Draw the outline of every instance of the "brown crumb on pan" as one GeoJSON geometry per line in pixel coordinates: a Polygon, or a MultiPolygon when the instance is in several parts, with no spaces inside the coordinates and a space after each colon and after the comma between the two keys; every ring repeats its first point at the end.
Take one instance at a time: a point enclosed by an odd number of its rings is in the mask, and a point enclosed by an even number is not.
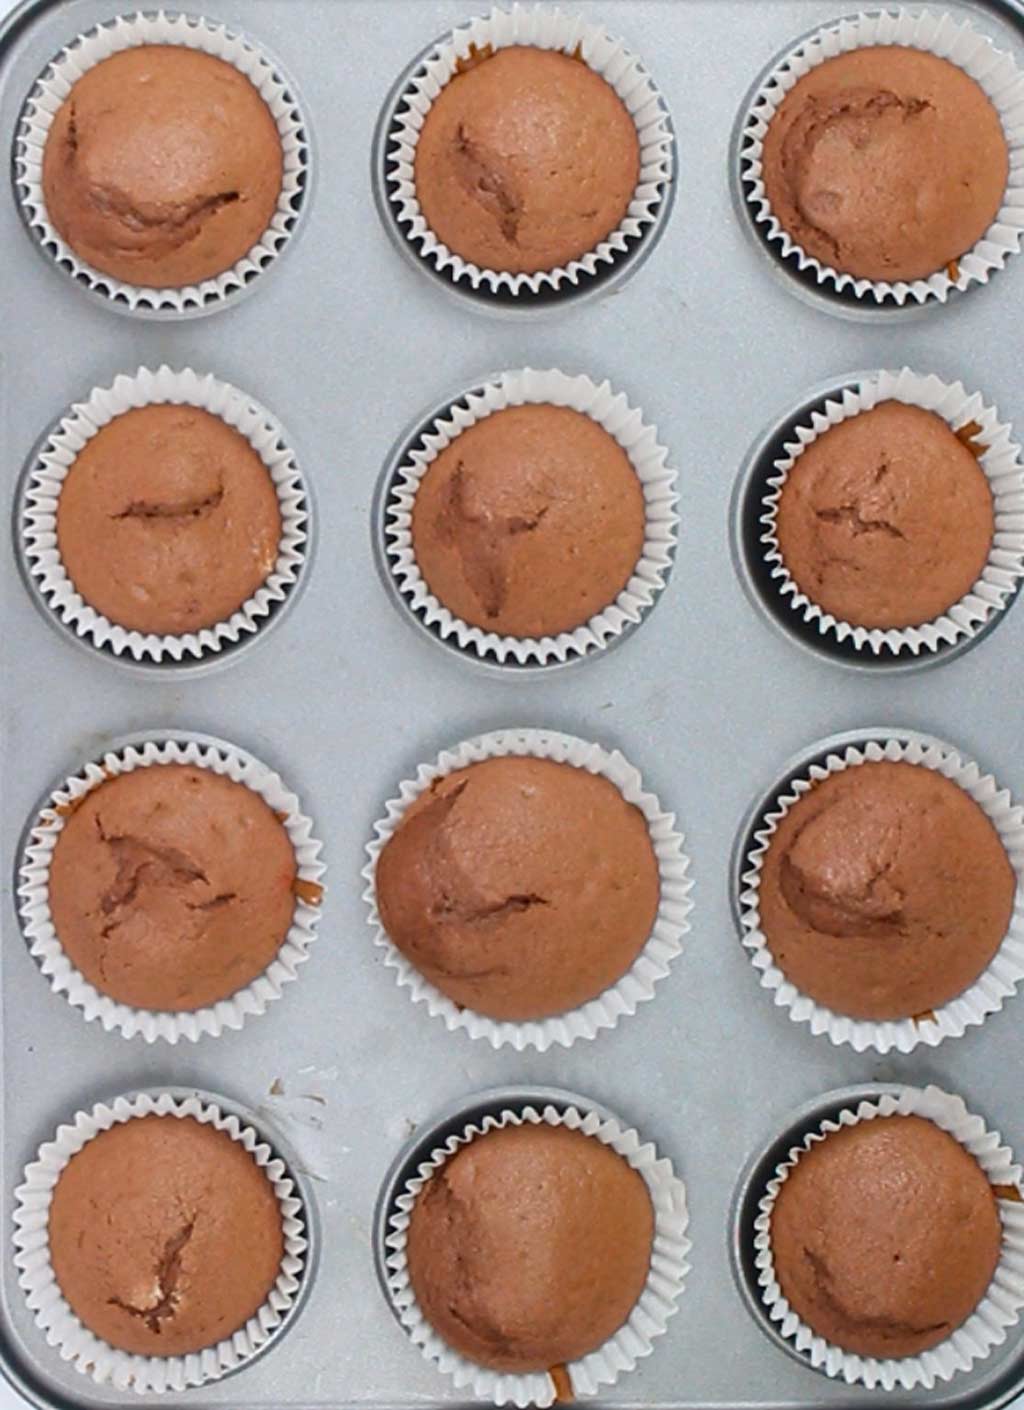
{"type": "Polygon", "coordinates": [[[960,269],[958,260],[954,259],[947,264],[946,271],[948,278],[955,283],[960,278],[960,269]]]}
{"type": "Polygon", "coordinates": [[[977,440],[982,430],[982,426],[977,421],[972,419],[956,430],[955,434],[958,440],[978,459],[989,448],[986,444],[977,440]]]}
{"type": "Polygon", "coordinates": [[[550,1368],[549,1373],[554,1386],[556,1404],[567,1404],[572,1403],[575,1397],[570,1376],[566,1366],[561,1364],[550,1368]]]}
{"type": "Polygon", "coordinates": [[[275,1077],[270,1086],[268,1094],[273,1097],[279,1097],[284,1095],[285,1091],[283,1080],[279,1077],[275,1077]]]}
{"type": "Polygon", "coordinates": [[[323,887],[318,883],[300,878],[296,878],[293,884],[294,894],[302,901],[311,906],[318,906],[321,902],[323,895],[323,887]]]}

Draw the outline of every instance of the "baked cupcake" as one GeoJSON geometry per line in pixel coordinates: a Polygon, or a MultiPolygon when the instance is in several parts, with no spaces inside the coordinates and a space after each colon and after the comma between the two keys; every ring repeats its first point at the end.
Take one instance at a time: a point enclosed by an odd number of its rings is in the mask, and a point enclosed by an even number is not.
{"type": "Polygon", "coordinates": [[[584,62],[559,50],[518,46],[478,52],[448,81],[429,108],[415,149],[414,188],[426,224],[449,250],[483,269],[528,274],[564,266],[598,246],[620,225],[630,205],[640,177],[640,145],[635,122],[614,88],[584,62]]]}
{"type": "Polygon", "coordinates": [[[763,141],[761,180],[771,212],[795,245],[826,268],[869,281],[913,281],[946,271],[957,282],[956,264],[987,232],[1002,205],[1010,171],[1008,144],[999,115],[983,89],[958,66],[927,51],[900,44],[856,48],[815,64],[792,85],[770,119],[763,141]]]}
{"type": "Polygon", "coordinates": [[[286,939],[296,911],[297,855],[282,821],[255,790],[210,770],[182,763],[145,766],[109,778],[71,803],[51,855],[47,887],[48,912],[64,955],[96,990],[122,1004],[153,1011],[188,1012],[226,999],[268,969],[286,939]]]}
{"type": "Polygon", "coordinates": [[[941,616],[968,594],[982,575],[994,542],[995,520],[993,493],[973,447],[935,413],[897,400],[887,400],[832,425],[803,448],[787,473],[773,511],[773,534],[784,571],[808,601],[845,624],[879,630],[920,626],[941,616]]]}
{"type": "Polygon", "coordinates": [[[412,1208],[407,1237],[408,1277],[420,1311],[447,1344],[477,1365],[514,1373],[545,1371],[571,1363],[604,1344],[627,1322],[645,1286],[651,1263],[655,1223],[651,1197],[643,1177],[609,1146],[592,1137],[561,1125],[505,1126],[470,1140],[431,1175],[412,1208]]]}
{"type": "Polygon", "coordinates": [[[83,1325],[110,1346],[146,1357],[173,1357],[198,1352],[238,1333],[267,1300],[281,1270],[285,1247],[281,1208],[271,1181],[242,1144],[223,1131],[189,1117],[146,1115],[116,1124],[89,1139],[64,1167],[54,1187],[48,1218],[48,1250],[59,1290],[83,1325]]]}
{"type": "Polygon", "coordinates": [[[761,862],[757,899],[760,929],[775,964],[798,991],[841,1015],[876,1021],[925,1017],[962,993],[986,969],[1007,934],[1013,910],[1017,878],[994,824],[963,788],[932,768],[881,758],[828,774],[796,799],[777,823],[761,862]]]}
{"type": "Polygon", "coordinates": [[[631,579],[644,548],[646,520],[643,488],[626,452],[596,420],[566,406],[534,404],[499,409],[461,432],[430,464],[416,491],[411,520],[411,549],[428,590],[457,618],[486,631],[514,637],[537,638],[571,632],[613,603],[631,579]]]}
{"type": "Polygon", "coordinates": [[[376,904],[385,934],[416,970],[457,1006],[500,1020],[523,1021],[567,1012],[602,994],[628,971],[650,937],[659,908],[659,868],[646,817],[605,777],[552,759],[507,754],[477,762],[436,779],[406,810],[377,858],[375,877],[376,904]]]}
{"type": "Polygon", "coordinates": [[[48,130],[42,162],[42,192],[49,221],[75,254],[93,268],[132,285],[165,288],[193,285],[223,273],[249,253],[268,229],[281,193],[284,161],[277,122],[257,89],[235,65],[197,49],[155,42],[125,49],[101,60],[77,78],[48,130]]]}
{"type": "Polygon", "coordinates": [[[836,1129],[801,1153],[779,1188],[768,1230],[775,1277],[792,1311],[827,1343],[863,1357],[912,1358],[950,1337],[977,1308],[991,1282],[1000,1258],[1002,1227],[993,1187],[975,1157],[936,1123],[916,1115],[880,1116],[836,1129]]]}
{"type": "Polygon", "coordinates": [[[75,592],[113,624],[143,633],[181,635],[225,621],[263,586],[277,562],[283,527],[277,492],[265,464],[248,440],[220,417],[193,405],[153,404],[124,412],[105,424],[78,452],[61,486],[56,517],[57,550],[75,592]]]}

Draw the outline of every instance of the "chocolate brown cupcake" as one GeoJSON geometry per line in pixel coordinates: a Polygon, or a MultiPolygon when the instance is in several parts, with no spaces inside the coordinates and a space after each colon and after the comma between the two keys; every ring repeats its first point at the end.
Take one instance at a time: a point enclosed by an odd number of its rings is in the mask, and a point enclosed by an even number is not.
{"type": "Polygon", "coordinates": [[[890,1116],[864,1120],[831,1133],[802,1154],[781,1185],[771,1214],[770,1237],[775,1276],[791,1308],[815,1333],[852,1354],[882,1358],[915,1356],[947,1338],[971,1315],[989,1287],[1000,1256],[1002,1229],[994,1191],[977,1161],[958,1141],[932,1122],[917,1116],[890,1116]]]}
{"type": "Polygon", "coordinates": [[[536,638],[570,632],[613,603],[628,583],[644,550],[645,508],[641,483],[625,451],[595,420],[570,408],[534,403],[497,411],[464,430],[430,465],[417,490],[412,512],[411,539],[417,565],[429,590],[457,618],[482,629],[503,635],[536,638]]]}
{"type": "Polygon", "coordinates": [[[796,459],[781,489],[776,515],[776,533],[783,564],[799,590],[824,611],[857,627],[884,629],[917,626],[939,617],[972,590],[982,573],[992,547],[995,525],[992,491],[975,455],[939,415],[891,399],[838,423],[813,440],[796,459]]]}
{"type": "Polygon", "coordinates": [[[263,584],[276,567],[282,524],[276,489],[264,462],[243,435],[215,415],[190,405],[154,404],[124,412],[102,427],[78,453],[62,485],[57,507],[57,546],[68,577],[83,600],[115,624],[138,632],[176,635],[195,632],[230,618],[263,584]]]}
{"type": "Polygon", "coordinates": [[[121,1003],[149,1010],[192,1011],[228,997],[260,975],[274,960],[291,926],[295,908],[296,857],[285,827],[255,791],[205,768],[172,764],[144,766],[109,779],[83,796],[68,817],[54,847],[49,873],[49,908],[58,939],[69,960],[96,989],[121,1003]]]}
{"type": "Polygon", "coordinates": [[[140,1355],[166,1357],[200,1351],[235,1333],[265,1302],[278,1276],[285,1247],[279,1202],[267,1176],[241,1144],[222,1131],[188,1117],[150,1115],[117,1124],[90,1139],[64,1168],[53,1191],[48,1230],[50,1259],[61,1293],[84,1325],[109,1345],[140,1355]]]}
{"type": "Polygon", "coordinates": [[[760,925],[775,963],[798,990],[840,1014],[877,1021],[915,1017],[946,1005],[979,977],[1000,947],[1012,914],[1017,879],[997,832],[981,809],[961,787],[926,766],[880,760],[850,767],[813,784],[783,815],[764,855],[758,895],[760,925]]]}
{"type": "Polygon", "coordinates": [[[275,118],[250,80],[230,63],[189,47],[151,44],[125,49],[101,61],[80,77],[53,119],[43,154],[42,184],[49,220],[75,253],[95,269],[130,284],[159,288],[190,286],[228,270],[261,239],[275,211],[282,184],[283,155],[275,118]]]}
{"type": "Polygon", "coordinates": [[[764,139],[762,177],[773,214],[795,243],[825,266],[872,281],[916,280],[945,270],[980,241],[999,212],[1009,175],[1008,145],[998,114],[981,87],[958,66],[930,53],[902,45],[858,48],[820,63],[795,82],[773,116],[764,139]]]}
{"type": "Polygon", "coordinates": [[[650,936],[658,910],[660,890],[658,864],[645,818],[608,780],[568,764],[512,755],[489,759],[439,778],[409,806],[377,859],[375,887],[381,924],[394,945],[425,977],[456,1004],[497,1019],[522,1021],[566,1012],[597,996],[627,972],[650,936]]]}
{"type": "Polygon", "coordinates": [[[634,120],[612,87],[584,62],[558,51],[519,46],[481,52],[447,83],[428,110],[416,145],[415,193],[427,225],[448,249],[483,269],[531,274],[564,266],[596,247],[620,225],[633,197],[640,174],[639,140],[634,120]]]}
{"type": "Polygon", "coordinates": [[[423,1315],[450,1346],[479,1365],[516,1373],[549,1370],[577,1360],[610,1339],[628,1319],[647,1281],[653,1245],[654,1211],[644,1180],[622,1157],[600,1141],[564,1127],[528,1124],[501,1128],[472,1140],[444,1163],[423,1188],[412,1211],[407,1238],[408,1271],[413,1291],[423,1315]]]}

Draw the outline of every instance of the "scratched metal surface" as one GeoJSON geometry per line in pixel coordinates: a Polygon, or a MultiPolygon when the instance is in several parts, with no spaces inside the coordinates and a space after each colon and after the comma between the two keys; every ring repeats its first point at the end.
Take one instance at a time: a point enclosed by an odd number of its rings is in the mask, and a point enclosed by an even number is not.
{"type": "MultiPolygon", "coordinates": [[[[544,319],[501,319],[465,307],[401,258],[380,226],[371,191],[371,144],[380,106],[403,65],[476,6],[457,0],[209,0],[201,8],[259,39],[293,77],[311,122],[315,171],[306,220],[286,258],[237,306],[211,317],[177,323],[130,320],[86,297],[32,247],[6,190],[0,198],[3,304],[0,434],[7,504],[31,445],[67,403],[143,362],[207,369],[254,394],[288,426],[315,499],[319,544],[306,590],[279,629],[220,668],[189,677],[136,675],[69,643],[31,604],[8,546],[0,557],[5,620],[2,1007],[2,1350],[7,1372],[37,1404],[96,1407],[137,1402],[73,1374],[44,1344],[16,1287],[9,1243],[12,1190],[37,1144],[77,1107],[126,1089],[167,1083],[222,1093],[251,1111],[294,1150],[308,1175],[321,1235],[319,1264],[306,1306],[285,1337],[241,1375],[184,1396],[190,1406],[414,1407],[461,1400],[403,1337],[376,1285],[370,1231],[379,1186],[412,1125],[484,1088],[522,1084],[563,1086],[599,1099],[658,1143],[689,1182],[694,1264],[680,1312],[650,1358],[600,1398],[610,1406],[860,1406],[873,1397],[815,1374],[771,1344],[736,1290],[729,1255],[731,1207],[742,1169],[800,1106],[831,1088],[870,1081],[936,1081],[956,1091],[1024,1152],[1024,1011],[1020,997],[963,1040],[885,1060],[830,1047],[771,1007],[740,946],[730,905],[730,853],[745,813],[797,753],[825,735],[882,722],[948,738],[1024,797],[1024,608],[1018,602],[980,646],[937,669],[900,675],[850,671],[793,645],[748,602],[731,558],[730,498],[745,455],[766,426],[808,392],[860,369],[904,363],[976,386],[1024,431],[1024,257],[949,307],[912,319],[847,321],[798,299],[748,236],[729,189],[728,152],[736,112],[757,74],[790,39],[843,11],[837,0],[578,1],[643,56],[668,100],[679,137],[678,191],[664,237],[633,279],[610,296],[551,310],[544,319]],[[397,782],[444,745],[480,731],[515,724],[561,728],[622,748],[685,827],[697,887],[688,948],[652,1002],[614,1032],[564,1052],[518,1056],[449,1034],[399,991],[369,940],[358,877],[366,834],[397,782]],[[326,844],[329,891],[314,955],[284,999],[237,1034],[171,1049],[105,1034],[52,994],[24,948],[9,890],[22,827],[44,788],[120,735],[161,727],[199,730],[236,741],[276,767],[298,792],[326,844]],[[527,364],[607,376],[655,422],[680,474],[682,527],[676,569],[658,608],[622,648],[566,672],[512,679],[471,667],[409,628],[377,578],[372,547],[374,484],[395,440],[423,408],[494,370],[527,364]]],[[[0,67],[0,129],[7,144],[32,79],[67,39],[118,10],[116,0],[51,0],[9,35],[0,67]]],[[[1022,1385],[1024,1340],[1019,1330],[980,1368],[927,1397],[941,1407],[1003,1404],[1022,1385]]],[[[981,2],[952,4],[1024,61],[1021,12],[981,2]]]]}

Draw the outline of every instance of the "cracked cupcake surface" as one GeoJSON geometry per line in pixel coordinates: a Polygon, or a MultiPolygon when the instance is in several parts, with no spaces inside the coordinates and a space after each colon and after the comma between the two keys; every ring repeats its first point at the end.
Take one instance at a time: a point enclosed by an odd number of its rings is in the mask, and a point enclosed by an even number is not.
{"type": "Polygon", "coordinates": [[[263,460],[241,434],[218,417],[192,406],[164,404],[129,410],[103,426],[84,446],[68,471],[57,503],[57,546],[70,581],[86,603],[117,625],[139,632],[176,635],[200,630],[230,618],[263,584],[276,566],[281,534],[281,518],[276,490],[263,460]]]}
{"type": "Polygon", "coordinates": [[[946,1339],[972,1314],[991,1283],[1000,1254],[1001,1224],[994,1192],[978,1162],[958,1141],[929,1120],[914,1115],[868,1119],[829,1134],[802,1154],[781,1186],[771,1215],[770,1238],[776,1277],[791,1308],[816,1333],[850,1353],[883,1358],[914,1356],[946,1339]]]}
{"type": "Polygon", "coordinates": [[[878,761],[850,767],[814,784],[786,813],[772,837],[762,864],[759,892],[760,925],[776,963],[798,990],[841,1014],[878,1021],[916,1017],[947,1004],[978,978],[1000,946],[1010,922],[1016,887],[1015,874],[994,826],[965,790],[931,769],[903,762],[878,761]]]}
{"type": "Polygon", "coordinates": [[[653,1242],[654,1212],[644,1179],[616,1152],[596,1139],[564,1127],[530,1124],[500,1128],[474,1139],[446,1161],[423,1188],[412,1211],[407,1243],[409,1277],[421,1312],[448,1344],[479,1365],[512,1372],[544,1371],[575,1361],[609,1340],[628,1319],[647,1281],[653,1242]]]}
{"type": "Polygon", "coordinates": [[[778,542],[785,568],[805,597],[839,620],[867,628],[888,629],[920,625],[937,618],[973,589],[986,563],[994,536],[994,504],[989,482],[975,455],[939,415],[900,402],[888,401],[832,426],[808,445],[790,469],[779,498],[776,521],[778,542]]]}
{"type": "Polygon", "coordinates": [[[283,159],[276,121],[250,80],[231,64],[200,51],[177,46],[145,45],[121,51],[98,63],[76,81],[50,127],[43,154],[43,192],[50,221],[75,253],[94,268],[132,285],[162,288],[195,284],[224,272],[248,253],[269,227],[281,191],[283,159]]]}
{"type": "Polygon", "coordinates": [[[145,766],[109,779],[82,797],[67,818],[54,847],[49,876],[49,907],[57,936],[70,961],[95,988],[119,1002],[149,1010],[189,1011],[227,998],[261,974],[274,960],[291,924],[295,907],[296,855],[283,825],[257,792],[207,769],[174,764],[145,766]]]}
{"type": "Polygon", "coordinates": [[[484,630],[512,636],[537,638],[574,630],[612,604],[629,581],[644,550],[645,512],[642,485],[625,451],[595,420],[570,408],[533,404],[499,410],[463,431],[430,465],[415,494],[411,528],[413,553],[427,587],[454,616],[484,630]]]}
{"type": "Polygon", "coordinates": [[[1009,173],[1008,145],[997,112],[980,86],[957,66],[930,53],[908,47],[882,46],[854,50],[818,64],[794,84],[772,117],[763,144],[763,182],[773,214],[795,243],[825,266],[873,281],[915,280],[943,271],[982,239],[1001,207],[1009,173]]]}
{"type": "Polygon", "coordinates": [[[513,273],[533,273],[566,265],[599,245],[623,221],[640,177],[639,141],[634,121],[613,88],[581,60],[557,51],[518,46],[479,55],[449,81],[428,111],[416,146],[415,193],[428,227],[448,249],[482,268],[513,273]]]}
{"type": "Polygon", "coordinates": [[[485,760],[436,780],[409,808],[379,856],[376,872],[377,903],[383,927],[394,944],[425,977],[458,1005],[501,1020],[528,1020],[566,1012],[601,994],[630,968],[652,931],[659,901],[658,866],[646,821],[610,781],[570,765],[536,758],[509,756],[485,760]]]}
{"type": "Polygon", "coordinates": [[[127,1352],[160,1357],[196,1352],[234,1334],[262,1306],[277,1278],[285,1249],[279,1204],[269,1180],[247,1151],[226,1133],[187,1117],[148,1115],[117,1124],[93,1137],[74,1155],[57,1180],[49,1213],[49,1254],[60,1291],[84,1325],[105,1342],[127,1352]]]}

